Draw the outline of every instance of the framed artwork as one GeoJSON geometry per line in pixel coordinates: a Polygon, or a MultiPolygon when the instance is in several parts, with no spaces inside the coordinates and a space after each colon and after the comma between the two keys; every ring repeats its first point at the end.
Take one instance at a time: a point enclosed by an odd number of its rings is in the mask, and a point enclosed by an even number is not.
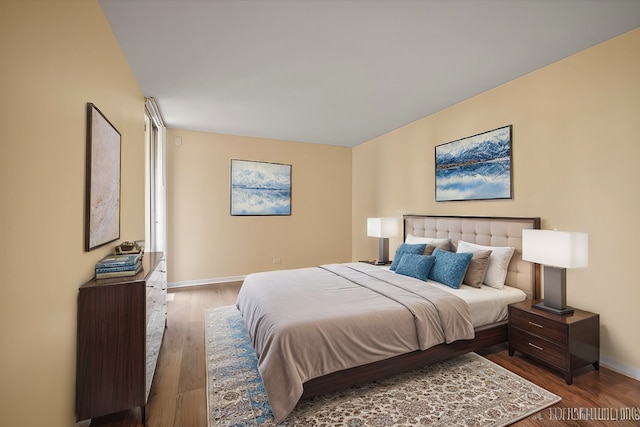
{"type": "Polygon", "coordinates": [[[87,109],[86,181],[85,236],[85,250],[88,251],[120,238],[120,202],[121,168],[121,135],[117,130],[94,104],[88,102],[87,109]]]}
{"type": "Polygon", "coordinates": [[[440,145],[435,147],[435,198],[436,202],[445,201],[481,200],[494,199],[512,199],[512,155],[512,124],[503,127],[440,145]]]}
{"type": "Polygon", "coordinates": [[[231,159],[231,189],[230,200],[231,216],[258,216],[291,215],[291,165],[265,162],[231,159]]]}

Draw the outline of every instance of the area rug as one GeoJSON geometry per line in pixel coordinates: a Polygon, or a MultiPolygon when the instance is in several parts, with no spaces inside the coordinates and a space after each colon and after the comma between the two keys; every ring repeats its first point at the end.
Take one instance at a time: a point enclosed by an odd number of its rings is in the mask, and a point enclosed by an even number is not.
{"type": "Polygon", "coordinates": [[[206,330],[207,390],[209,426],[346,426],[351,427],[374,426],[507,426],[558,402],[561,398],[516,375],[479,355],[471,353],[389,378],[316,398],[300,401],[290,416],[282,424],[276,424],[257,367],[257,360],[240,314],[234,306],[229,306],[205,311],[206,330]]]}

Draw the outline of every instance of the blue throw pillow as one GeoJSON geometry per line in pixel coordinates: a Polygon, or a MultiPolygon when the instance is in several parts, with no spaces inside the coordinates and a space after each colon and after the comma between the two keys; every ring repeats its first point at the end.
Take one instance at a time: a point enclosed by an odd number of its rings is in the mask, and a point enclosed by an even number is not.
{"type": "Polygon", "coordinates": [[[397,267],[400,260],[405,253],[417,254],[421,255],[425,252],[426,244],[410,244],[402,243],[398,248],[396,252],[392,263],[389,269],[395,271],[397,267]]]}
{"type": "Polygon", "coordinates": [[[435,257],[417,254],[405,253],[401,258],[396,269],[396,273],[416,278],[426,282],[430,272],[435,262],[435,257]]]}
{"type": "Polygon", "coordinates": [[[453,288],[458,289],[463,281],[465,274],[473,254],[471,253],[457,253],[445,251],[441,249],[436,248],[432,254],[435,258],[435,262],[429,274],[429,278],[453,288]]]}

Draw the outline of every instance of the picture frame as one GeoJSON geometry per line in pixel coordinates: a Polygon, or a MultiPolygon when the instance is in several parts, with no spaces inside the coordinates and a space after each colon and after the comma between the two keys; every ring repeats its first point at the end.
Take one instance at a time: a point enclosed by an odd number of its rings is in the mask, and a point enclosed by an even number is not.
{"type": "Polygon", "coordinates": [[[232,216],[291,216],[291,179],[292,165],[286,164],[247,160],[232,159],[230,170],[230,212],[232,216]]]}
{"type": "Polygon", "coordinates": [[[87,103],[86,172],[85,231],[85,251],[90,251],[120,238],[120,207],[121,185],[121,134],[93,103],[87,103]]]}
{"type": "Polygon", "coordinates": [[[440,145],[435,147],[435,202],[451,201],[512,199],[512,125],[508,125],[440,145]]]}

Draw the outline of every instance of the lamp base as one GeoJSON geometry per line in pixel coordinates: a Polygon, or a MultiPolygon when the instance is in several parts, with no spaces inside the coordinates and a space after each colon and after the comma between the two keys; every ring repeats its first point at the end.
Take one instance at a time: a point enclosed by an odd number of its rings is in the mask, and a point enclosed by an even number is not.
{"type": "Polygon", "coordinates": [[[571,314],[575,311],[573,307],[568,307],[561,309],[559,309],[545,305],[543,300],[543,302],[537,303],[538,304],[533,304],[532,307],[538,309],[547,311],[555,314],[562,315],[566,315],[571,314]]]}
{"type": "Polygon", "coordinates": [[[388,262],[389,256],[389,239],[387,238],[379,238],[379,248],[378,259],[377,259],[375,264],[378,265],[384,265],[388,262]]]}

